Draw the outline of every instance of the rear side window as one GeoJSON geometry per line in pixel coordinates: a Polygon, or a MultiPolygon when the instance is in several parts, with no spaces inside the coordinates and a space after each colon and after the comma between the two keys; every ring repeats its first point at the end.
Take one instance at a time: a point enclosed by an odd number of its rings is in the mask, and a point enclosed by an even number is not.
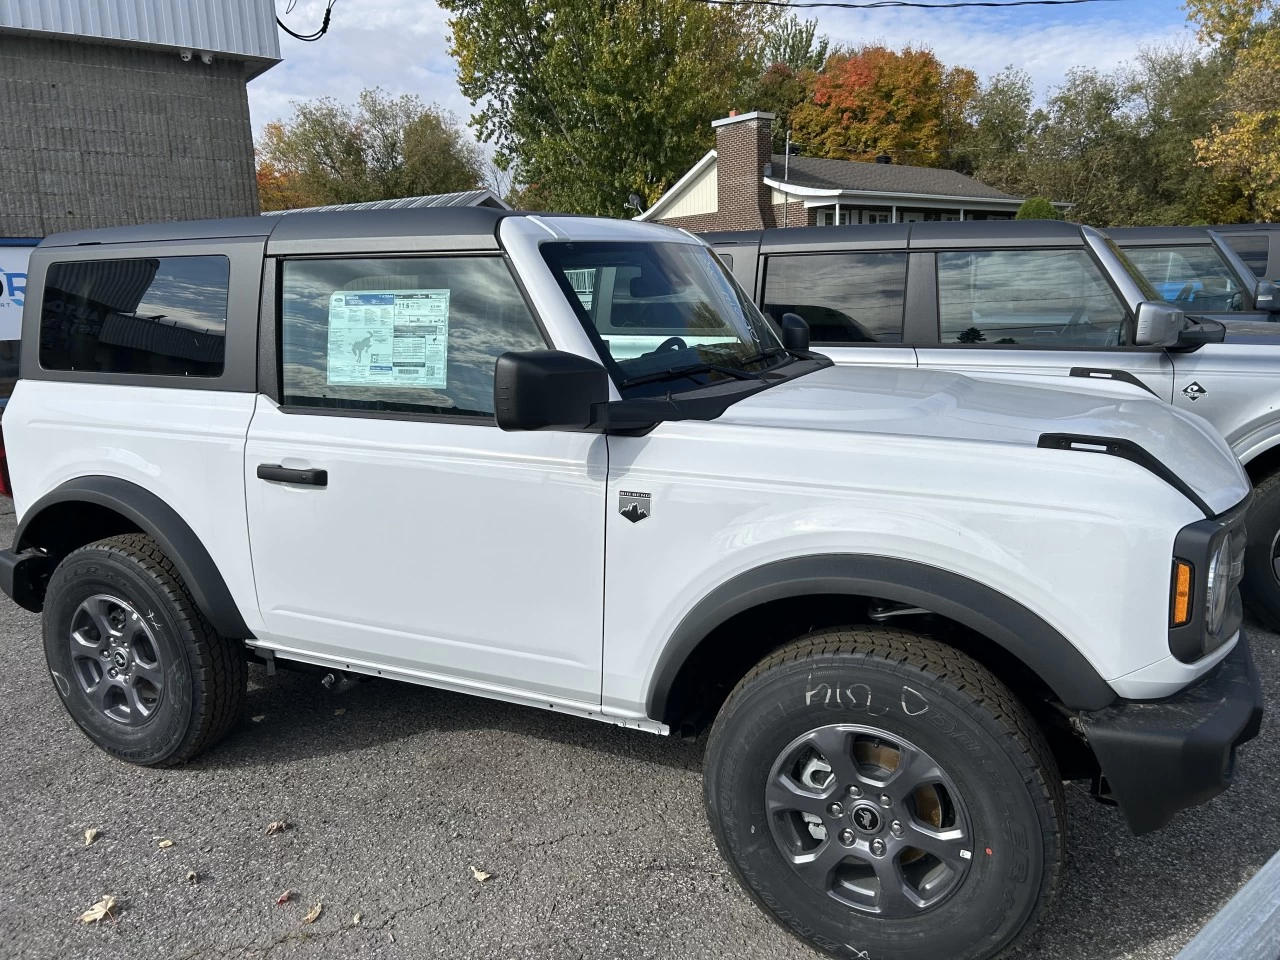
{"type": "Polygon", "coordinates": [[[545,348],[546,343],[504,260],[493,255],[386,259],[296,260],[283,263],[281,314],[282,393],[286,406],[486,419],[493,418],[494,366],[501,353],[545,348]]]}
{"type": "Polygon", "coordinates": [[[937,257],[941,343],[1025,345],[1070,348],[1092,348],[1122,345],[1127,311],[1088,254],[1081,249],[942,252],[937,257]]]}
{"type": "Polygon", "coordinates": [[[1231,234],[1220,235],[1248,266],[1257,278],[1264,279],[1267,273],[1269,240],[1267,236],[1231,234]]]}
{"type": "Polygon", "coordinates": [[[47,272],[42,303],[39,354],[40,365],[48,370],[186,377],[217,377],[223,373],[230,263],[224,256],[193,256],[52,263],[47,272]]]}
{"type": "Polygon", "coordinates": [[[778,322],[785,313],[796,313],[808,322],[812,341],[816,344],[846,344],[876,342],[901,343],[903,338],[903,313],[907,258],[904,252],[840,253],[772,257],[768,259],[764,290],[765,312],[778,322]]]}

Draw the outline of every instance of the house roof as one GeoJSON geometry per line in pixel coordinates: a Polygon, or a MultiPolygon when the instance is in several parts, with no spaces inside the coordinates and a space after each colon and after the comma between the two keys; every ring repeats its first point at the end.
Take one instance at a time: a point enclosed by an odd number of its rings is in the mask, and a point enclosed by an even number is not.
{"type": "Polygon", "coordinates": [[[352,210],[411,209],[442,207],[473,207],[480,206],[506,210],[512,209],[507,203],[487,189],[468,191],[343,204],[338,204],[288,210],[264,211],[262,215],[270,216],[301,212],[324,212],[352,210]]]}
{"type": "Polygon", "coordinates": [[[792,156],[774,155],[772,159],[773,178],[794,186],[820,190],[850,190],[867,192],[1006,201],[1017,201],[1021,199],[986,185],[970,177],[951,170],[890,164],[792,156]]]}

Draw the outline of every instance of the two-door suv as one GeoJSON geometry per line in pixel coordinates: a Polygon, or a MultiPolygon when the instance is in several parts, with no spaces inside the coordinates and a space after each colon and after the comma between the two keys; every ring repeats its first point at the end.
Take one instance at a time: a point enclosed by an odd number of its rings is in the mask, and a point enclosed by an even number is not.
{"type": "Polygon", "coordinates": [[[945,371],[840,367],[809,351],[803,322],[774,331],[705,244],[668,227],[468,209],[324,213],[100,230],[50,237],[32,255],[20,379],[3,421],[19,529],[0,559],[0,586],[23,607],[40,611],[52,685],[83,732],[111,755],[146,765],[179,764],[213,744],[240,716],[248,660],[418,682],[662,733],[712,726],[706,747],[706,807],[719,846],[750,896],[799,937],[837,957],[974,960],[1000,954],[1041,913],[1058,879],[1065,838],[1063,779],[1085,779],[1142,833],[1228,787],[1238,745],[1257,733],[1262,710],[1238,598],[1249,480],[1209,424],[1157,401],[979,381],[945,371]]]}

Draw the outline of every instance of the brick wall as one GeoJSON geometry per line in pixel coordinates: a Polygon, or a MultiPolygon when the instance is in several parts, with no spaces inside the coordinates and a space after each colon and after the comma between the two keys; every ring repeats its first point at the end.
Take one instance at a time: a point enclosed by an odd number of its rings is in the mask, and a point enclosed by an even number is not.
{"type": "Polygon", "coordinates": [[[252,215],[259,213],[244,64],[221,58],[206,66],[198,58],[184,64],[175,52],[3,35],[0,47],[0,236],[42,236],[63,230],[179,219],[252,215]]]}
{"type": "Polygon", "coordinates": [[[769,113],[717,121],[716,132],[718,211],[716,229],[727,230],[759,229],[773,224],[768,222],[772,215],[771,189],[763,183],[763,166],[771,160],[771,127],[773,118],[769,113]]]}

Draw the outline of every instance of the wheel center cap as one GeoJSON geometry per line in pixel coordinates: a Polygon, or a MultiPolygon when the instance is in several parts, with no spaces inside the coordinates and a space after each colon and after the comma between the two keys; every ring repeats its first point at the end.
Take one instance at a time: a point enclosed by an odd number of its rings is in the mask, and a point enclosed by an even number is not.
{"type": "Polygon", "coordinates": [[[129,655],[124,649],[117,649],[112,656],[112,662],[117,669],[122,671],[127,669],[129,665],[129,655]]]}
{"type": "Polygon", "coordinates": [[[851,820],[855,828],[859,831],[866,834],[874,834],[879,832],[884,822],[881,814],[875,806],[868,804],[861,804],[854,807],[851,813],[851,820]]]}

